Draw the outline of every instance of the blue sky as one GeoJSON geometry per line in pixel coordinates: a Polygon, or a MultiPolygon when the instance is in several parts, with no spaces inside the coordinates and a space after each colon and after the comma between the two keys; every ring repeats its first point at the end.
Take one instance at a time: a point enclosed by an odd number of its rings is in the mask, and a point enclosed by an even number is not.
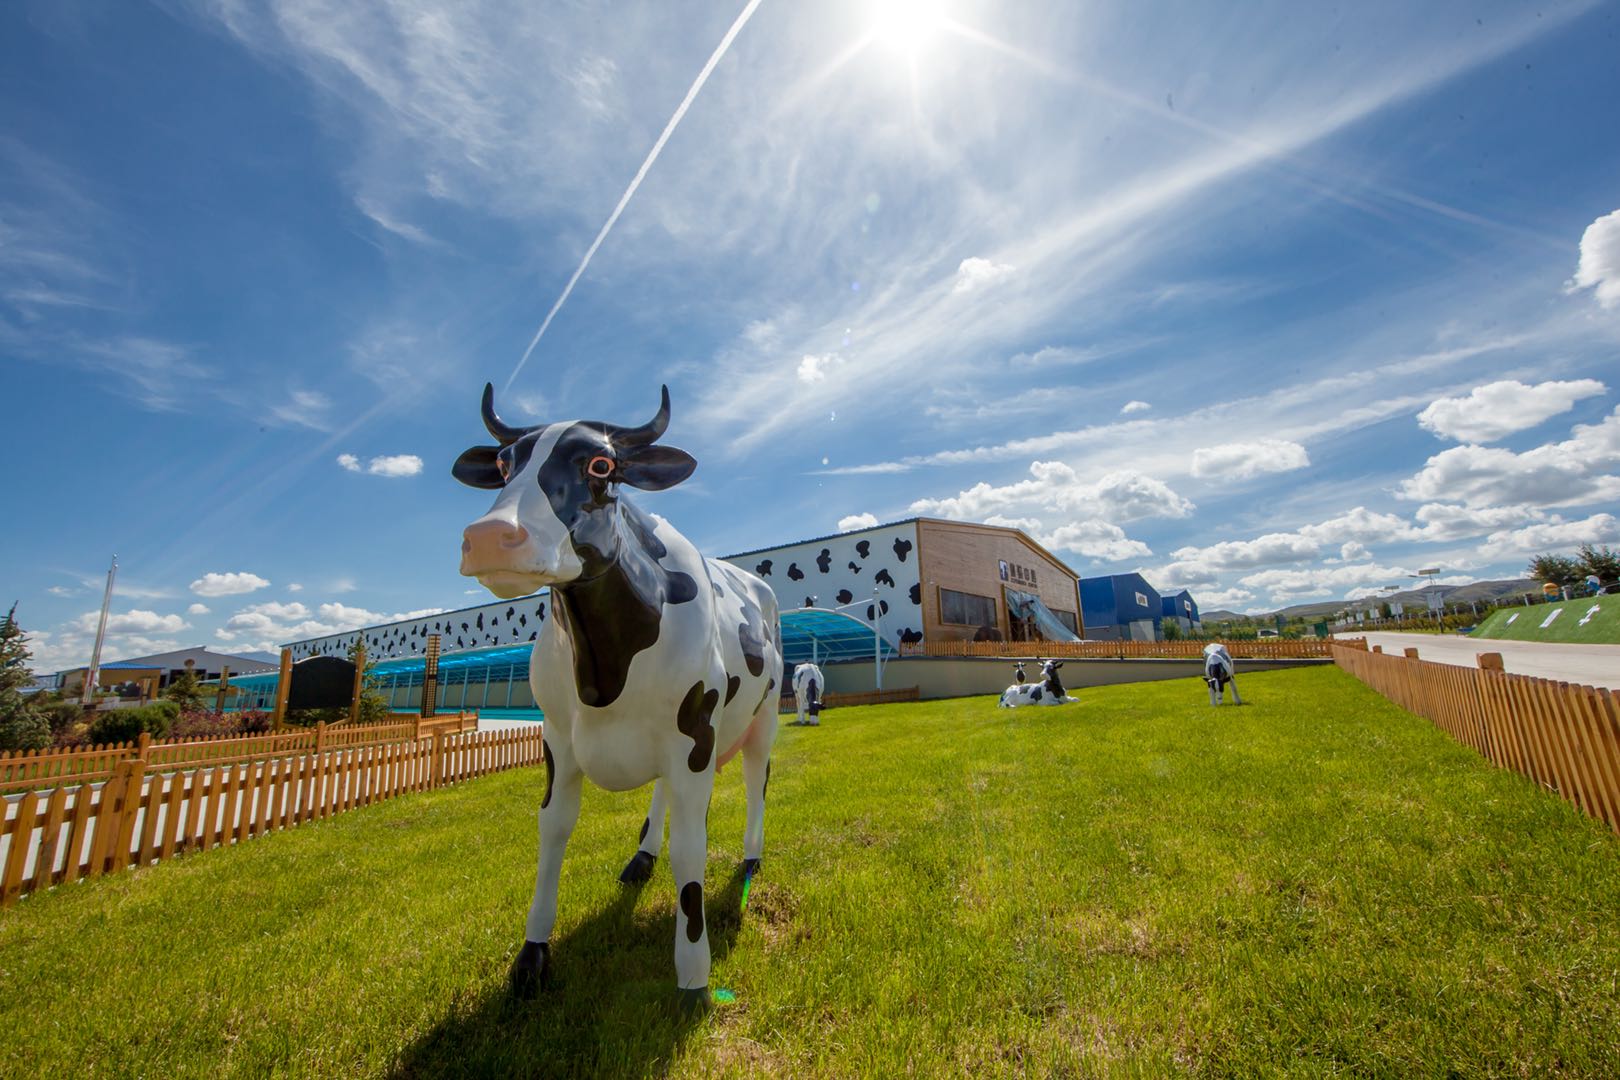
{"type": "Polygon", "coordinates": [[[22,0],[0,10],[0,372],[15,479],[3,579],[46,667],[82,662],[108,556],[122,560],[111,650],[120,655],[195,643],[245,650],[396,614],[477,602],[456,571],[460,531],[488,502],[447,475],[456,453],[481,439],[476,395],[493,380],[509,420],[646,419],[665,380],[675,401],[669,440],[700,459],[691,482],[643,500],[715,555],[918,513],[1020,523],[1086,574],[1142,568],[1160,587],[1190,586],[1208,608],[1259,609],[1389,585],[1432,565],[1454,580],[1515,575],[1530,552],[1620,539],[1620,139],[1620,4],[1204,4],[760,3],[704,83],[520,373],[518,360],[743,5],[290,0],[86,4],[22,0]]]}

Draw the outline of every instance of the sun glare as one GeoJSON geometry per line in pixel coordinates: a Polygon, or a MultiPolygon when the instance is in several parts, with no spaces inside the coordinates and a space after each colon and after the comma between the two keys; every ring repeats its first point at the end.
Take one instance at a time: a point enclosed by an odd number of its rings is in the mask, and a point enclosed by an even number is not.
{"type": "Polygon", "coordinates": [[[945,20],[939,0],[883,0],[874,5],[873,38],[890,48],[913,57],[925,49],[941,28],[945,20]]]}

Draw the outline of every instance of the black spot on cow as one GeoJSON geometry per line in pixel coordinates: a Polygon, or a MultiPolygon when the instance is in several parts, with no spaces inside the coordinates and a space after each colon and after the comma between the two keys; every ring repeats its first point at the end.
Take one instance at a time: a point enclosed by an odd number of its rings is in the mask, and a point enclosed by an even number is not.
{"type": "Polygon", "coordinates": [[[746,665],[751,675],[756,677],[764,672],[764,649],[766,642],[766,628],[760,608],[746,594],[742,599],[744,621],[739,625],[739,639],[746,665]]]}
{"type": "Polygon", "coordinates": [[[543,740],[543,757],[546,774],[546,786],[541,805],[542,810],[547,807],[552,795],[554,767],[554,759],[548,742],[543,740]]]}
{"type": "Polygon", "coordinates": [[[797,581],[801,580],[806,576],[803,572],[799,570],[796,563],[790,563],[787,575],[790,580],[797,581]]]}
{"type": "Polygon", "coordinates": [[[543,602],[537,605],[536,613],[537,619],[543,619],[545,616],[545,605],[543,602]]]}
{"type": "Polygon", "coordinates": [[[850,603],[853,599],[853,595],[851,591],[847,589],[841,589],[836,596],[837,603],[841,605],[850,603]]]}
{"type": "Polygon", "coordinates": [[[701,772],[707,768],[712,757],[715,735],[711,720],[713,711],[719,700],[719,690],[706,690],[703,681],[699,679],[686,694],[678,710],[677,725],[679,731],[693,739],[694,745],[689,755],[688,765],[691,772],[701,772]]]}
{"type": "Polygon", "coordinates": [[[725,593],[719,583],[711,579],[711,587],[713,592],[716,597],[724,597],[725,593]]]}
{"type": "Polygon", "coordinates": [[[724,701],[724,704],[729,705],[735,696],[739,689],[741,680],[740,676],[728,675],[727,682],[727,688],[724,701]]]}
{"type": "Polygon", "coordinates": [[[887,615],[889,610],[889,606],[886,600],[879,600],[879,604],[880,614],[887,615]]]}
{"type": "Polygon", "coordinates": [[[815,560],[818,566],[820,573],[825,574],[829,573],[831,560],[830,549],[823,548],[815,560]]]}
{"type": "Polygon", "coordinates": [[[765,779],[762,785],[761,797],[763,802],[767,793],[771,770],[771,763],[768,759],[767,763],[765,779]]]}
{"type": "Polygon", "coordinates": [[[464,642],[462,637],[458,636],[457,641],[457,648],[464,648],[464,642]]]}
{"type": "Polygon", "coordinates": [[[916,583],[910,586],[909,593],[909,597],[912,603],[920,606],[921,600],[920,583],[916,583]]]}
{"type": "Polygon", "coordinates": [[[855,546],[858,556],[862,559],[868,558],[870,554],[870,541],[866,540],[862,540],[857,542],[855,546]]]}
{"type": "Polygon", "coordinates": [[[893,545],[893,548],[899,561],[904,563],[913,546],[911,542],[900,538],[896,538],[893,545]]]}
{"type": "Polygon", "coordinates": [[[1041,700],[1043,691],[1041,687],[1037,686],[1030,691],[1030,698],[1032,702],[1037,702],[1041,700]]]}
{"type": "Polygon", "coordinates": [[[756,572],[761,576],[771,576],[773,560],[768,559],[760,561],[756,566],[756,572]]]}
{"type": "Polygon", "coordinates": [[[702,939],[705,930],[703,906],[703,889],[701,884],[694,881],[683,885],[680,894],[680,907],[687,920],[686,933],[689,942],[695,943],[702,939]]]}
{"type": "Polygon", "coordinates": [[[896,584],[887,568],[881,568],[874,576],[874,584],[885,584],[894,588],[896,584]]]}
{"type": "Polygon", "coordinates": [[[848,563],[848,567],[851,572],[857,575],[861,572],[862,568],[859,564],[852,561],[848,563]]]}
{"type": "Polygon", "coordinates": [[[874,606],[869,604],[866,609],[866,617],[868,622],[874,621],[876,613],[874,606]]]}
{"type": "Polygon", "coordinates": [[[650,830],[650,817],[645,818],[638,837],[638,844],[644,842],[650,830]]]}
{"type": "Polygon", "coordinates": [[[919,643],[923,640],[923,636],[920,631],[908,627],[902,630],[898,638],[902,644],[914,644],[919,643]]]}

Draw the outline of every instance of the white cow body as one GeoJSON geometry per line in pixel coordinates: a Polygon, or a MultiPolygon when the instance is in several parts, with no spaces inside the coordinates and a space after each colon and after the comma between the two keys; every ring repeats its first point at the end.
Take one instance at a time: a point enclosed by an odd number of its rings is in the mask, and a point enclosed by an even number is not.
{"type": "Polygon", "coordinates": [[[1019,683],[1009,686],[1003,693],[999,702],[1000,707],[1012,708],[1029,705],[1054,706],[1077,702],[1079,699],[1069,696],[1056,672],[1063,663],[1048,660],[1042,663],[1042,681],[1033,683],[1019,683]]]}
{"type": "Polygon", "coordinates": [[[662,847],[667,806],[670,862],[677,889],[675,959],[678,988],[689,1003],[707,1003],[710,963],[703,892],[707,851],[707,815],[716,772],[733,755],[742,752],[747,801],[743,870],[750,875],[762,859],[765,792],[777,722],[775,692],[783,670],[776,596],[762,580],[730,564],[704,558],[670,523],[619,498],[621,484],[659,491],[683,480],[696,465],[685,452],[653,444],[668,422],[668,394],[655,421],[638,428],[573,421],[525,429],[511,428],[494,415],[491,387],[485,387],[484,422],[501,447],[473,447],[459,458],[453,473],[471,486],[501,489],[492,510],[464,531],[462,571],[505,598],[551,586],[552,614],[532,649],[530,682],[545,717],[544,751],[548,780],[539,815],[539,865],[522,948],[511,972],[513,992],[525,997],[546,984],[562,857],[578,815],[584,778],[608,790],[627,790],[654,782],[651,804],[635,853],[620,875],[626,884],[648,880],[662,847]]]}
{"type": "Polygon", "coordinates": [[[823,674],[817,665],[808,662],[797,665],[793,673],[792,685],[797,711],[796,725],[819,726],[819,714],[826,683],[823,674]]]}
{"type": "Polygon", "coordinates": [[[1204,647],[1204,678],[1208,686],[1212,705],[1223,704],[1225,688],[1230,685],[1234,704],[1243,705],[1235,680],[1235,665],[1225,645],[1220,643],[1213,643],[1204,647]]]}

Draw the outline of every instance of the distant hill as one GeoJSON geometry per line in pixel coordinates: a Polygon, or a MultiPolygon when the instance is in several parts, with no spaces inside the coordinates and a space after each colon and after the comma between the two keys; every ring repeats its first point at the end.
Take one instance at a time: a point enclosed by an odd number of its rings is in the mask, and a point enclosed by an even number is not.
{"type": "Polygon", "coordinates": [[[254,651],[234,652],[230,655],[271,665],[277,665],[281,662],[279,656],[267,652],[254,651]]]}
{"type": "Polygon", "coordinates": [[[1201,621],[1208,623],[1248,619],[1271,621],[1279,614],[1286,619],[1301,618],[1308,620],[1328,618],[1349,607],[1364,608],[1386,602],[1402,604],[1409,612],[1426,611],[1428,592],[1439,592],[1446,604],[1483,603],[1541,591],[1541,583],[1531,578],[1476,582],[1461,586],[1438,586],[1400,591],[1386,596],[1364,597],[1354,601],[1340,599],[1298,604],[1272,612],[1247,616],[1224,609],[1201,613],[1201,621]]]}

